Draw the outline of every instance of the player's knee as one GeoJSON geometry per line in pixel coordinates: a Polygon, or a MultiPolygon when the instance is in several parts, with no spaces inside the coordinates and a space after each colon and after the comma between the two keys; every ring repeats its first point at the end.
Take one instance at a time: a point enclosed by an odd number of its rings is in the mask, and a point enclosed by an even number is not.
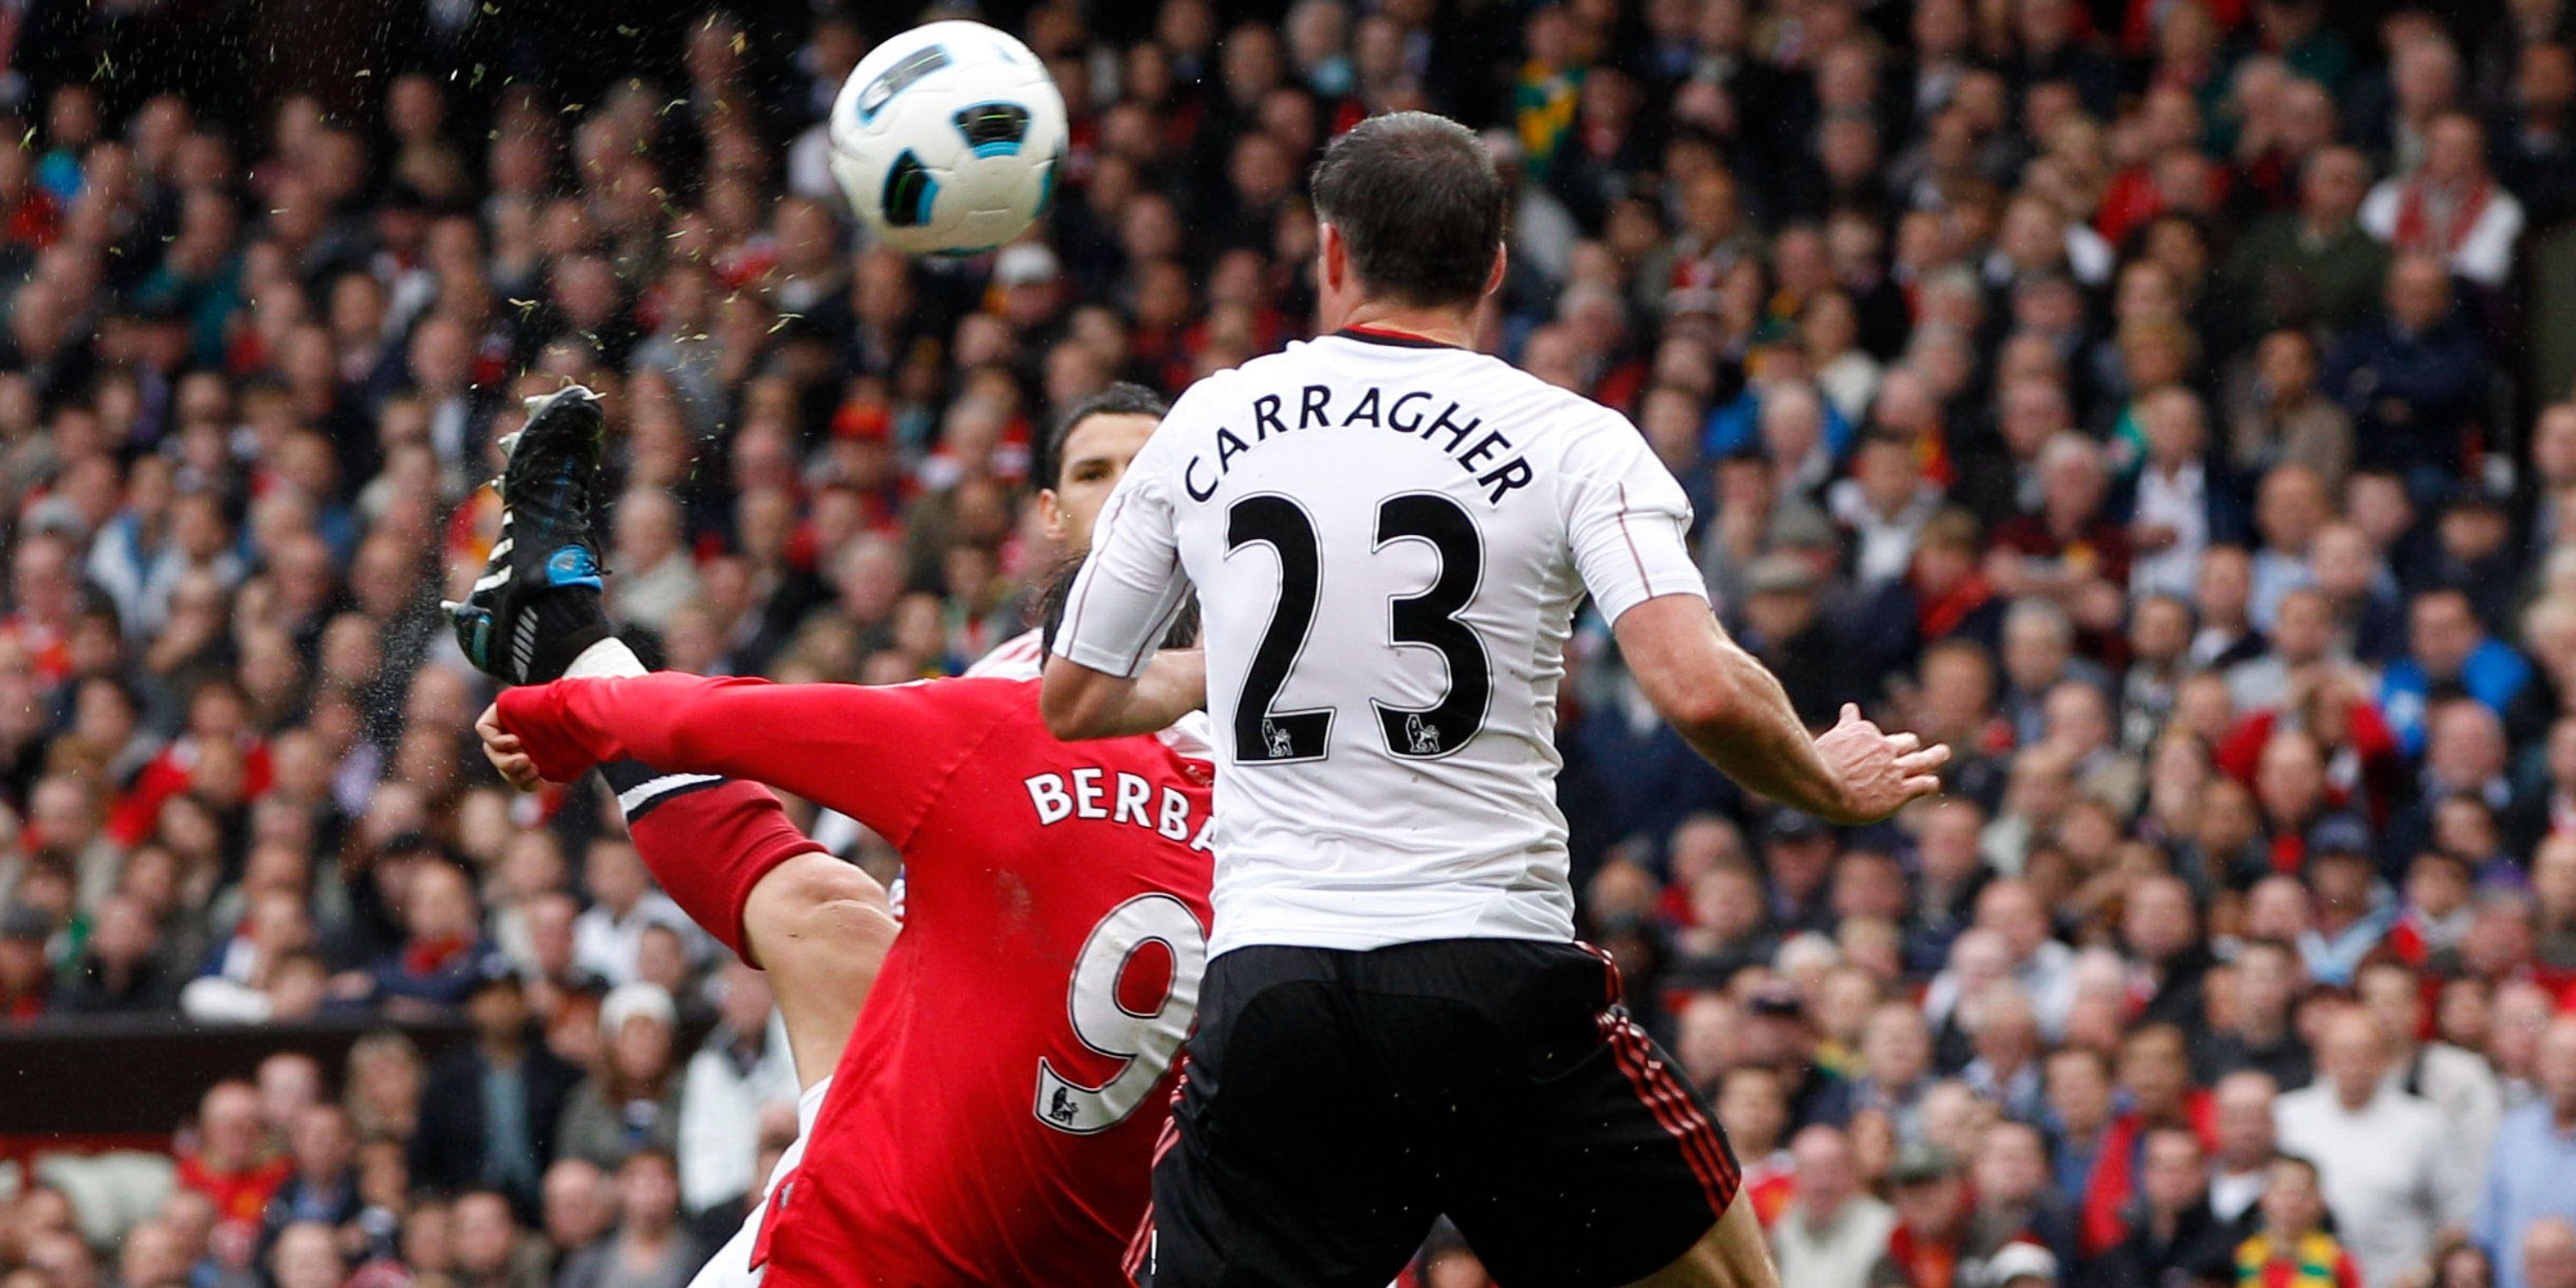
{"type": "Polygon", "coordinates": [[[811,853],[782,864],[758,892],[773,899],[780,931],[795,944],[830,946],[841,952],[864,947],[880,949],[891,941],[897,928],[885,888],[860,868],[826,854],[811,853]]]}

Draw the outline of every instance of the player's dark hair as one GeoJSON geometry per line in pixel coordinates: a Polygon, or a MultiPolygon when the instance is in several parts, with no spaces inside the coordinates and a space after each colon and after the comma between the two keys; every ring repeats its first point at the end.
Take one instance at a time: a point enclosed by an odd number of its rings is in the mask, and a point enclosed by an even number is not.
{"type": "Polygon", "coordinates": [[[1064,449],[1072,434],[1085,420],[1098,415],[1143,415],[1161,419],[1168,411],[1168,403],[1155,391],[1134,382],[1118,381],[1076,402],[1061,416],[1046,442],[1042,476],[1053,486],[1063,485],[1064,449]]]}
{"type": "MultiPolygon", "coordinates": [[[[1053,657],[1053,645],[1062,626],[1070,590],[1084,563],[1084,558],[1077,555],[1062,561],[1050,574],[1033,610],[1040,630],[1042,654],[1053,657]]],[[[1195,597],[1183,599],[1158,646],[1165,649],[1190,648],[1196,643],[1200,625],[1195,597]]]]}
{"type": "Polygon", "coordinates": [[[1483,294],[1503,238],[1510,191],[1481,140],[1459,123],[1427,112],[1406,111],[1371,117],[1331,142],[1310,174],[1317,215],[1336,229],[1349,251],[1353,271],[1367,293],[1414,306],[1470,305],[1483,294]]]}

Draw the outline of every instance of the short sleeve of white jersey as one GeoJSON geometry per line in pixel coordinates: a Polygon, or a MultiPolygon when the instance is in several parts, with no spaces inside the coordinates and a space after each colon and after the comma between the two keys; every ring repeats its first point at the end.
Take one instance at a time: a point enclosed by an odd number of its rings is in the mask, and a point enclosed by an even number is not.
{"type": "Polygon", "coordinates": [[[1605,620],[1614,623],[1627,610],[1649,599],[1679,593],[1706,599],[1705,583],[1686,545],[1692,509],[1678,481],[1649,450],[1642,435],[1621,417],[1606,414],[1587,428],[1567,447],[1557,485],[1574,566],[1605,620]]]}
{"type": "Polygon", "coordinates": [[[1167,462],[1171,461],[1169,425],[1190,401],[1186,396],[1139,453],[1106,502],[1094,530],[1092,548],[1068,593],[1065,613],[1053,651],[1091,670],[1131,678],[1140,675],[1189,588],[1178,557],[1176,522],[1167,462]]]}

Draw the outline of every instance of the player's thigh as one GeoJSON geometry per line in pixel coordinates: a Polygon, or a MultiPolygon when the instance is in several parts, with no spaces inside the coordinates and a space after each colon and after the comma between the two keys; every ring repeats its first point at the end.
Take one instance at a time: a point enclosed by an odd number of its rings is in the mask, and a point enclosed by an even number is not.
{"type": "Polygon", "coordinates": [[[1606,963],[1571,945],[1529,944],[1493,950],[1493,960],[1521,965],[1491,982],[1488,1014],[1503,1031],[1508,1057],[1495,1061],[1494,1084],[1474,1115],[1448,1137],[1446,1168],[1457,1178],[1445,1187],[1447,1212],[1499,1282],[1547,1284],[1568,1288],[1612,1288],[1650,1276],[1681,1258],[1718,1228],[1739,1187],[1739,1166],[1713,1114],[1676,1072],[1672,1060],[1615,1004],[1616,982],[1606,963]]]}
{"type": "Polygon", "coordinates": [[[1751,1202],[1740,1193],[1716,1226],[1684,1254],[1658,1272],[1634,1283],[1630,1288],[1780,1288],[1779,1276],[1751,1202]]]}
{"type": "Polygon", "coordinates": [[[1405,1147],[1407,1124],[1393,1089],[1362,1043],[1334,968],[1336,955],[1318,950],[1253,947],[1224,954],[1212,961],[1202,985],[1200,1018],[1186,1051],[1182,1094],[1154,1172],[1153,1205],[1130,1256],[1130,1272],[1147,1288],[1384,1288],[1418,1246],[1435,1216],[1416,1152],[1405,1147]]]}
{"type": "Polygon", "coordinates": [[[884,888],[859,868],[825,852],[811,850],[780,862],[756,883],[742,906],[745,937],[769,978],[801,1081],[808,1085],[833,1071],[899,928],[889,909],[884,888]]]}

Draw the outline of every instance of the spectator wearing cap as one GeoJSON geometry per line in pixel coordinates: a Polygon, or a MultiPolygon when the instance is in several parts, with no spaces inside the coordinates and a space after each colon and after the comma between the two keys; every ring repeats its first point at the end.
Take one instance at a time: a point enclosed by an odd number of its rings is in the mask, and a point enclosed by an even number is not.
{"type": "Polygon", "coordinates": [[[1821,1124],[1840,1128],[1848,1121],[1852,1111],[1849,1082],[1818,1061],[1819,1036],[1795,989],[1784,983],[1774,983],[1756,991],[1745,1009],[1743,1031],[1738,1035],[1740,1063],[1772,1069],[1779,1077],[1789,1099],[1793,1128],[1821,1124]]]}
{"type": "Polygon", "coordinates": [[[598,1027],[603,1047],[599,1067],[573,1090],[565,1103],[557,1133],[557,1145],[564,1154],[588,1159],[604,1168],[620,1167],[641,1149],[671,1153],[678,1139],[683,1081],[674,1065],[674,1044],[678,1018],[675,1000],[660,985],[638,982],[618,986],[601,1004],[598,1027]]]}
{"type": "Polygon", "coordinates": [[[1766,824],[1762,860],[1769,927],[1781,934],[1829,929],[1835,920],[1830,898],[1831,879],[1837,856],[1833,831],[1820,821],[1795,810],[1779,809],[1766,824]]]}
{"type": "Polygon", "coordinates": [[[1981,1282],[1984,1264],[2003,1244],[1980,1242],[1972,1223],[1973,1204],[1959,1161],[1947,1149],[1920,1141],[1901,1145],[1887,1181],[1896,1218],[1882,1254],[1865,1279],[1869,1288],[1964,1288],[1981,1282]]]}
{"type": "Polygon", "coordinates": [[[415,1184],[451,1192],[480,1187],[508,1194],[524,1213],[534,1211],[539,1179],[554,1157],[557,1122],[581,1072],[531,1040],[531,1017],[520,976],[504,962],[486,958],[466,1001],[466,1015],[474,1030],[474,1040],[433,1064],[421,1092],[418,1129],[411,1138],[410,1169],[415,1184]]]}
{"type": "Polygon", "coordinates": [[[2001,1248],[1985,1263],[1985,1282],[1993,1288],[2056,1288],[2061,1282],[2061,1259],[2048,1249],[2032,1242],[2013,1242],[2001,1248]]]}
{"type": "Polygon", "coordinates": [[[1895,1211],[1860,1185],[1847,1137],[1836,1127],[1819,1124],[1802,1129],[1789,1144],[1796,1174],[1793,1196],[1770,1230],[1783,1281],[1809,1288],[1864,1288],[1876,1263],[1886,1254],[1896,1223],[1895,1211]]]}
{"type": "Polygon", "coordinates": [[[2561,1016],[2550,1021],[2540,1036],[2534,1070],[2540,1093],[2504,1115],[2485,1173],[2473,1234],[2495,1261],[2497,1288],[2526,1288],[2525,1268],[2514,1254],[2518,1234],[2551,1219],[2576,1220],[2576,1018],[2561,1016]]]}
{"type": "Polygon", "coordinates": [[[2337,1011],[2324,1022],[2319,1049],[2320,1076],[2310,1085],[2279,1097],[2276,1110],[2281,1147],[2315,1162],[2327,1202],[2369,1288],[2387,1288],[2430,1256],[2437,1231],[2447,1225],[2465,1225],[2476,1203],[2475,1177],[2464,1170],[2451,1127],[2427,1101],[2388,1084],[2387,1036],[2367,1010],[2351,1006],[2337,1011]]]}
{"type": "Polygon", "coordinates": [[[2396,916],[2394,901],[2380,882],[2368,827],[2348,814],[2328,815],[2310,832],[2305,849],[2304,876],[2311,893],[2313,924],[2297,939],[2307,975],[2318,982],[2341,987],[2351,986],[2361,963],[2377,950],[2396,916]]]}
{"type": "Polygon", "coordinates": [[[1817,572],[1805,557],[1782,551],[1758,558],[1747,570],[1739,638],[1744,647],[1774,671],[1800,717],[1813,726],[1830,725],[1835,719],[1839,696],[1853,692],[1844,674],[1845,655],[1820,609],[1817,572]]]}

